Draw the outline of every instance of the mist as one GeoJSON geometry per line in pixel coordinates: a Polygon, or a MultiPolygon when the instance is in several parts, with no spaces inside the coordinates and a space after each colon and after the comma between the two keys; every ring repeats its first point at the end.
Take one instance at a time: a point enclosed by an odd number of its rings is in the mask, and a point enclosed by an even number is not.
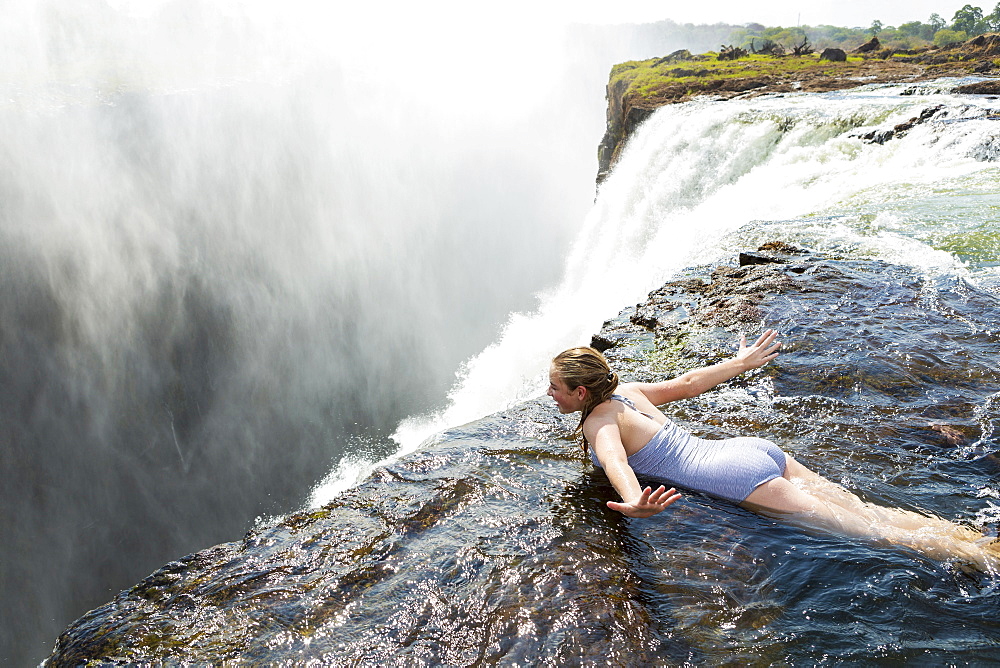
{"type": "Polygon", "coordinates": [[[461,364],[493,341],[511,313],[534,308],[537,294],[559,280],[568,246],[593,202],[597,147],[604,125],[603,84],[621,49],[569,44],[561,26],[528,18],[406,15],[325,16],[293,3],[280,13],[244,4],[187,0],[145,4],[52,1],[5,3],[0,65],[0,435],[3,469],[2,659],[16,666],[41,661],[65,625],[173,558],[242,536],[260,518],[294,511],[343,456],[385,457],[397,446],[389,437],[404,417],[440,408],[461,364]]]}

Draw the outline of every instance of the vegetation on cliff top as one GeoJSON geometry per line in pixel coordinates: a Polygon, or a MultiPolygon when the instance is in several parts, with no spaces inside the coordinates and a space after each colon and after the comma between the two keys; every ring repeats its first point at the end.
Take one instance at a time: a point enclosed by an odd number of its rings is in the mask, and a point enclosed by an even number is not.
{"type": "Polygon", "coordinates": [[[696,95],[707,94],[730,95],[766,88],[770,93],[794,90],[830,90],[872,82],[973,74],[995,74],[1000,68],[1000,34],[990,34],[945,47],[928,46],[912,51],[901,51],[884,47],[876,38],[869,42],[867,52],[847,55],[844,62],[832,62],[813,52],[797,56],[750,53],[740,57],[721,59],[717,51],[695,56],[683,50],[662,58],[620,63],[612,68],[608,85],[609,101],[612,96],[620,99],[623,106],[651,109],[666,103],[682,101],[696,95]]]}
{"type": "MultiPolygon", "coordinates": [[[[718,90],[734,90],[732,79],[746,80],[745,90],[776,83],[828,77],[844,78],[869,76],[872,68],[862,66],[868,60],[915,62],[932,67],[969,59],[965,53],[931,53],[940,48],[953,48],[971,37],[1000,31],[1000,1],[990,14],[985,14],[981,8],[968,4],[956,11],[950,24],[935,12],[926,22],[912,21],[898,26],[885,26],[876,19],[869,28],[841,28],[829,26],[782,28],[751,23],[734,30],[729,37],[729,59],[721,60],[717,51],[694,57],[685,50],[664,58],[619,63],[611,71],[609,90],[629,99],[630,106],[657,106],[665,101],[718,90]],[[837,48],[858,54],[836,63],[820,59],[817,52],[825,48],[837,48]],[[780,55],[806,46],[806,54],[795,56],[780,55]],[[730,58],[734,52],[748,52],[743,58],[730,58]],[[862,54],[858,53],[866,43],[874,46],[862,54]],[[766,55],[761,52],[774,46],[774,52],[766,55]]],[[[994,60],[993,67],[1000,67],[1000,60],[994,60]]],[[[980,60],[978,73],[984,71],[980,60]]]]}
{"type": "MultiPolygon", "coordinates": [[[[820,59],[815,53],[807,56],[778,58],[759,54],[751,54],[743,58],[728,60],[717,60],[714,53],[701,56],[682,55],[677,58],[625,62],[614,66],[611,72],[609,87],[619,90],[641,106],[640,100],[658,97],[669,89],[674,92],[677,86],[686,87],[687,95],[711,87],[711,81],[721,84],[724,79],[744,79],[748,77],[786,78],[797,79],[807,74],[818,74],[830,76],[842,74],[845,63],[834,63],[820,59]]],[[[864,62],[863,57],[851,56],[847,64],[864,62]]]]}
{"type": "Polygon", "coordinates": [[[985,14],[982,8],[967,4],[955,12],[950,23],[936,13],[932,14],[926,22],[910,21],[897,26],[885,25],[879,20],[874,20],[870,26],[849,28],[826,25],[788,28],[770,27],[752,23],[735,29],[730,33],[727,43],[749,49],[754,41],[758,44],[767,41],[783,44],[799,43],[806,37],[820,50],[831,47],[850,51],[877,35],[882,45],[893,50],[913,50],[933,45],[940,46],[963,41],[982,34],[1000,31],[1000,1],[990,14],[985,14]]]}

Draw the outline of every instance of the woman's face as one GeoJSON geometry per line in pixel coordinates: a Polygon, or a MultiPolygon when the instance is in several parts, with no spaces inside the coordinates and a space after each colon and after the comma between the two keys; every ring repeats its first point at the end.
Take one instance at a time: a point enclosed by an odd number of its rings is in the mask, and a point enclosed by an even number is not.
{"type": "Polygon", "coordinates": [[[555,402],[560,412],[564,414],[575,412],[581,410],[583,406],[583,398],[586,390],[581,386],[571,391],[554,369],[550,369],[550,385],[547,393],[555,402]]]}

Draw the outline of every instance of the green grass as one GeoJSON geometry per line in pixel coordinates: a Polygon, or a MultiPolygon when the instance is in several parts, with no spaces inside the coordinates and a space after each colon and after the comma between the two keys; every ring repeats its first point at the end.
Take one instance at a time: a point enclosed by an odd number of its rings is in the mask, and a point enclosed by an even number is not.
{"type": "Polygon", "coordinates": [[[610,83],[612,87],[621,86],[627,97],[654,98],[659,91],[683,86],[691,92],[703,89],[713,80],[755,77],[770,77],[778,79],[794,79],[805,72],[830,76],[838,74],[838,67],[864,61],[858,56],[849,57],[847,63],[834,63],[820,60],[818,54],[797,57],[793,56],[777,57],[753,54],[741,59],[721,61],[716,59],[716,54],[710,53],[690,60],[680,60],[657,64],[659,59],[626,62],[615,65],[611,70],[610,83]]]}

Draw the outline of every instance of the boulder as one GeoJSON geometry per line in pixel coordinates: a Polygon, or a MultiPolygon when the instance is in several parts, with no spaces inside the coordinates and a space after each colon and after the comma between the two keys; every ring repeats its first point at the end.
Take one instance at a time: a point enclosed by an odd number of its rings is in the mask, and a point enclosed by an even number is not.
{"type": "Polygon", "coordinates": [[[955,87],[952,92],[963,94],[1000,95],[1000,80],[996,79],[989,79],[962,85],[955,87]]]}
{"type": "Polygon", "coordinates": [[[926,108],[917,116],[895,126],[891,129],[885,130],[877,130],[861,135],[860,138],[864,141],[868,143],[884,144],[885,142],[895,138],[899,138],[903,136],[916,125],[932,120],[936,113],[941,110],[942,105],[937,105],[926,108]]]}
{"type": "Polygon", "coordinates": [[[846,52],[838,48],[825,48],[820,56],[820,60],[826,60],[836,62],[846,62],[847,58],[846,52]]]}
{"type": "Polygon", "coordinates": [[[854,52],[858,54],[869,53],[877,51],[882,47],[877,37],[873,36],[872,39],[855,49],[854,52]]]}
{"type": "Polygon", "coordinates": [[[697,58],[691,54],[689,50],[685,49],[680,49],[656,61],[655,66],[657,66],[676,61],[691,61],[697,58]]]}

